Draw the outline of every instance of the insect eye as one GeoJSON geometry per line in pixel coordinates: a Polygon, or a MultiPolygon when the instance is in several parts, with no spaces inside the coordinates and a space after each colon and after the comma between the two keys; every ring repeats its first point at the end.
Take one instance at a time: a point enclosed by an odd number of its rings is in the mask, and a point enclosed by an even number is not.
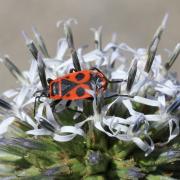
{"type": "Polygon", "coordinates": [[[48,84],[50,84],[52,81],[52,79],[50,78],[47,79],[48,84]]]}

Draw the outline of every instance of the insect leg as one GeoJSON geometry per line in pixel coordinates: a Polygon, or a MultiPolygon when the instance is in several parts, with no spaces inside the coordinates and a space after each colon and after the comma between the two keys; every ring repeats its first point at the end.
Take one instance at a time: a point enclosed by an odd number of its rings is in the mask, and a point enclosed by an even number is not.
{"type": "Polygon", "coordinates": [[[35,97],[34,110],[34,117],[36,113],[37,101],[37,99],[39,103],[40,101],[40,97],[41,99],[42,95],[38,96],[35,97]]]}
{"type": "Polygon", "coordinates": [[[83,113],[80,111],[76,110],[69,107],[71,105],[72,101],[70,100],[68,100],[65,106],[66,106],[66,109],[71,111],[74,112],[83,113]]]}
{"type": "Polygon", "coordinates": [[[72,112],[80,113],[81,114],[85,117],[87,116],[81,111],[74,109],[70,108],[69,106],[70,106],[72,101],[70,100],[68,101],[67,101],[66,105],[66,109],[72,112]]]}
{"type": "Polygon", "coordinates": [[[104,77],[107,81],[109,83],[116,83],[127,82],[127,80],[121,79],[114,80],[110,80],[106,77],[102,71],[95,67],[93,67],[89,70],[96,70],[100,73],[104,75],[104,77]]]}
{"type": "Polygon", "coordinates": [[[38,90],[34,92],[33,96],[36,96],[36,94],[41,93],[42,93],[42,90],[38,90]]]}
{"type": "Polygon", "coordinates": [[[127,82],[127,80],[121,79],[117,79],[115,80],[108,80],[108,83],[116,83],[127,82]]]}
{"type": "Polygon", "coordinates": [[[93,68],[90,68],[90,70],[96,70],[100,73],[104,75],[104,73],[99,69],[95,67],[91,67],[93,68]]]}
{"type": "Polygon", "coordinates": [[[62,99],[58,100],[54,100],[54,101],[50,103],[50,108],[51,106],[52,111],[55,111],[55,108],[56,106],[62,99]]]}
{"type": "Polygon", "coordinates": [[[72,68],[72,70],[71,68],[69,72],[71,73],[76,72],[76,69],[72,68]]]}

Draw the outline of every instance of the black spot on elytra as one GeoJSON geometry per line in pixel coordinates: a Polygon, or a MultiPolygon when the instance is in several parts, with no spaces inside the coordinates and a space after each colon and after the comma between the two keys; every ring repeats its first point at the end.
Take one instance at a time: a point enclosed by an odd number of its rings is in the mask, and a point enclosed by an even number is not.
{"type": "Polygon", "coordinates": [[[74,83],[66,79],[62,79],[61,86],[61,92],[63,96],[66,94],[76,86],[76,83],[74,83]]]}
{"type": "Polygon", "coordinates": [[[85,75],[83,73],[79,73],[75,76],[76,80],[78,80],[79,81],[83,79],[85,75]]]}
{"type": "Polygon", "coordinates": [[[85,93],[85,92],[84,88],[80,87],[78,89],[77,87],[76,93],[79,97],[83,96],[85,93]]]}

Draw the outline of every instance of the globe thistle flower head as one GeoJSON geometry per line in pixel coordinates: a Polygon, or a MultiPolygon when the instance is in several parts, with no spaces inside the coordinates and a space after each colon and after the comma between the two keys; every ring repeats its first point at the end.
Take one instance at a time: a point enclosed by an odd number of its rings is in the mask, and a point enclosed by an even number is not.
{"type": "Polygon", "coordinates": [[[28,37],[26,33],[22,32],[27,47],[31,55],[31,65],[29,70],[20,71],[13,62],[10,57],[6,55],[0,59],[1,63],[5,65],[19,83],[18,88],[8,90],[2,93],[0,99],[0,151],[2,163],[0,167],[0,176],[15,179],[22,178],[50,178],[54,179],[67,178],[77,179],[82,178],[95,178],[108,179],[119,178],[131,179],[154,178],[159,171],[161,177],[165,177],[167,172],[171,171],[173,177],[178,177],[178,172],[172,170],[179,161],[179,124],[180,86],[178,80],[170,70],[180,52],[179,42],[166,61],[156,52],[165,27],[168,15],[165,15],[164,19],[154,35],[152,41],[147,49],[143,48],[135,49],[124,43],[118,43],[114,34],[112,39],[107,45],[103,46],[102,39],[102,27],[91,29],[94,34],[95,49],[85,54],[83,52],[84,47],[75,47],[72,30],[72,22],[77,24],[76,20],[72,19],[57,22],[58,28],[64,27],[65,37],[58,40],[56,56],[52,57],[49,53],[42,37],[34,26],[32,29],[35,41],[28,37]],[[91,98],[64,99],[66,98],[53,99],[51,93],[61,93],[66,91],[65,95],[79,85],[73,79],[73,74],[80,72],[83,77],[83,70],[93,73],[91,78],[80,84],[87,85],[92,88],[81,88],[80,94],[87,94],[91,98]],[[57,89],[52,86],[52,82],[57,81],[68,74],[70,79],[63,83],[61,82],[57,89]],[[126,57],[127,52],[131,55],[131,59],[126,57]],[[170,163],[169,167],[165,166],[170,163]]]}

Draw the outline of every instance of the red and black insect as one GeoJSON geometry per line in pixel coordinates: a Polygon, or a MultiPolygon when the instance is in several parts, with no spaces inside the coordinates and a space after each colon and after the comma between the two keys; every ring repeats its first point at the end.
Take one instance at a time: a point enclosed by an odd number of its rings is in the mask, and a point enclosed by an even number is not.
{"type": "Polygon", "coordinates": [[[35,93],[40,93],[40,96],[36,96],[35,105],[36,107],[36,100],[41,98],[42,97],[47,97],[53,100],[55,100],[51,103],[51,107],[54,109],[57,104],[62,100],[67,100],[67,106],[69,105],[71,101],[83,99],[87,99],[92,98],[92,97],[91,93],[90,95],[87,90],[94,90],[92,86],[94,83],[96,86],[97,92],[98,94],[98,90],[106,91],[108,83],[119,83],[125,81],[121,79],[117,80],[108,80],[104,74],[98,69],[96,68],[92,68],[89,70],[81,70],[80,65],[75,64],[76,69],[72,69],[69,74],[57,78],[53,80],[52,79],[48,79],[46,80],[45,70],[45,66],[42,59],[40,55],[39,54],[37,60],[38,64],[38,67],[39,75],[43,88],[43,90],[38,91],[35,93]]]}
{"type": "Polygon", "coordinates": [[[49,96],[51,99],[58,100],[62,99],[63,100],[75,100],[86,99],[92,97],[87,91],[88,90],[92,90],[92,83],[95,83],[101,87],[98,88],[105,90],[107,86],[107,81],[104,75],[104,74],[99,71],[91,69],[92,70],[82,70],[77,72],[73,72],[64,76],[58,78],[54,80],[51,80],[49,86],[49,96]]]}

